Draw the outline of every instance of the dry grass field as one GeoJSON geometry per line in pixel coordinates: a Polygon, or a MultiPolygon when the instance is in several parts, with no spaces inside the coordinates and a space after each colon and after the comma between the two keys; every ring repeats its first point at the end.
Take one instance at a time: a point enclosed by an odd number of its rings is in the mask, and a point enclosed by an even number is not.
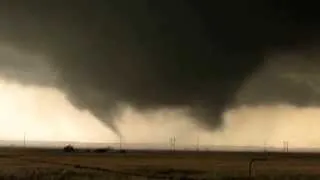
{"type": "Polygon", "coordinates": [[[320,154],[312,153],[281,153],[227,152],[186,152],[144,151],[129,151],[125,153],[110,152],[105,153],[83,152],[78,152],[66,153],[61,150],[45,149],[2,148],[0,151],[0,177],[3,179],[244,179],[248,178],[250,161],[253,159],[259,159],[252,166],[251,176],[257,179],[320,179],[320,154]]]}

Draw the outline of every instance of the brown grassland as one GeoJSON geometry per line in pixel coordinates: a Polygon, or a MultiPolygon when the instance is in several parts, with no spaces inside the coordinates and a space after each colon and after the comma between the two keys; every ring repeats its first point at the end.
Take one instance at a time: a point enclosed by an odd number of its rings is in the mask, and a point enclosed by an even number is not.
{"type": "Polygon", "coordinates": [[[8,148],[2,148],[0,151],[0,179],[87,179],[247,179],[249,176],[249,164],[252,159],[261,159],[253,163],[252,167],[251,176],[257,179],[320,179],[320,154],[314,153],[275,153],[253,152],[196,152],[178,151],[174,152],[166,151],[127,151],[126,153],[112,152],[99,153],[89,152],[63,152],[62,150],[44,149],[8,148]]]}

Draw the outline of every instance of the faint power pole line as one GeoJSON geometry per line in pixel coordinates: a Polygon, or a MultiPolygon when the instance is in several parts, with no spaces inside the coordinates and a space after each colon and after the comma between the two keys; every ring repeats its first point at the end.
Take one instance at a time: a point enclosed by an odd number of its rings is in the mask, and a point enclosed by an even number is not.
{"type": "Polygon", "coordinates": [[[122,136],[120,134],[119,139],[119,150],[122,150],[122,136]]]}
{"type": "Polygon", "coordinates": [[[171,137],[169,141],[169,144],[172,151],[175,151],[176,137],[171,137]]]}
{"type": "Polygon", "coordinates": [[[288,143],[289,145],[288,141],[283,141],[283,146],[284,152],[288,152],[289,151],[289,147],[288,143]]]}
{"type": "Polygon", "coordinates": [[[200,147],[199,140],[199,136],[197,136],[197,151],[199,151],[200,150],[199,145],[200,147]]]}
{"type": "Polygon", "coordinates": [[[25,148],[26,146],[26,132],[24,132],[23,142],[24,146],[25,148]]]}

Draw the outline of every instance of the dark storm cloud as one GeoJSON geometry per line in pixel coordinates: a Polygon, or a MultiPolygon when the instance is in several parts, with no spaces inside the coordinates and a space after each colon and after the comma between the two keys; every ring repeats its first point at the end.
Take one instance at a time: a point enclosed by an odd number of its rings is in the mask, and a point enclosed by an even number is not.
{"type": "Polygon", "coordinates": [[[318,106],[320,102],[320,71],[319,73],[320,62],[318,59],[320,54],[317,49],[311,51],[283,53],[266,61],[264,66],[249,79],[245,80],[242,86],[237,93],[236,102],[239,105],[244,104],[248,105],[271,104],[292,104],[299,107],[312,106],[318,106]]]}
{"type": "MultiPolygon", "coordinates": [[[[234,94],[240,86],[244,79],[248,78],[257,67],[263,64],[265,55],[275,50],[284,51],[305,48],[312,43],[318,31],[317,17],[312,15],[318,11],[312,5],[288,3],[259,1],[185,1],[179,0],[171,1],[126,0],[103,1],[94,1],[1,1],[0,24],[0,36],[3,43],[19,48],[46,54],[51,57],[50,62],[59,73],[59,87],[68,93],[71,102],[78,107],[87,109],[102,119],[116,108],[118,102],[129,104],[140,110],[164,108],[174,108],[187,107],[192,109],[191,114],[195,115],[201,122],[212,127],[216,127],[221,124],[220,115],[228,106],[232,102],[234,94]]],[[[112,121],[108,121],[108,125],[112,125],[112,121]]]]}
{"type": "Polygon", "coordinates": [[[48,58],[37,54],[33,54],[26,52],[20,51],[13,47],[9,47],[4,45],[0,45],[0,77],[11,81],[15,81],[21,84],[28,85],[32,85],[35,81],[38,85],[47,86],[51,86],[55,84],[58,73],[52,68],[48,62],[43,60],[48,58]]]}

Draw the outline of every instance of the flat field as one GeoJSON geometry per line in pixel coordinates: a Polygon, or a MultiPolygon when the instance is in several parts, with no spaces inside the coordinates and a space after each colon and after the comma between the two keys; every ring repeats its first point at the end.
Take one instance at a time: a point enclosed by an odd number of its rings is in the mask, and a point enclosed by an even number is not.
{"type": "Polygon", "coordinates": [[[282,179],[289,177],[300,177],[304,179],[320,179],[320,153],[285,153],[243,152],[205,152],[177,151],[173,152],[167,151],[128,151],[124,153],[114,152],[97,153],[91,152],[73,152],[69,153],[54,149],[36,149],[14,148],[2,148],[0,151],[0,177],[14,178],[61,179],[144,179],[219,179],[234,177],[239,179],[248,178],[250,172],[249,167],[250,161],[255,160],[252,164],[251,176],[260,179],[268,179],[269,177],[282,179]]]}

